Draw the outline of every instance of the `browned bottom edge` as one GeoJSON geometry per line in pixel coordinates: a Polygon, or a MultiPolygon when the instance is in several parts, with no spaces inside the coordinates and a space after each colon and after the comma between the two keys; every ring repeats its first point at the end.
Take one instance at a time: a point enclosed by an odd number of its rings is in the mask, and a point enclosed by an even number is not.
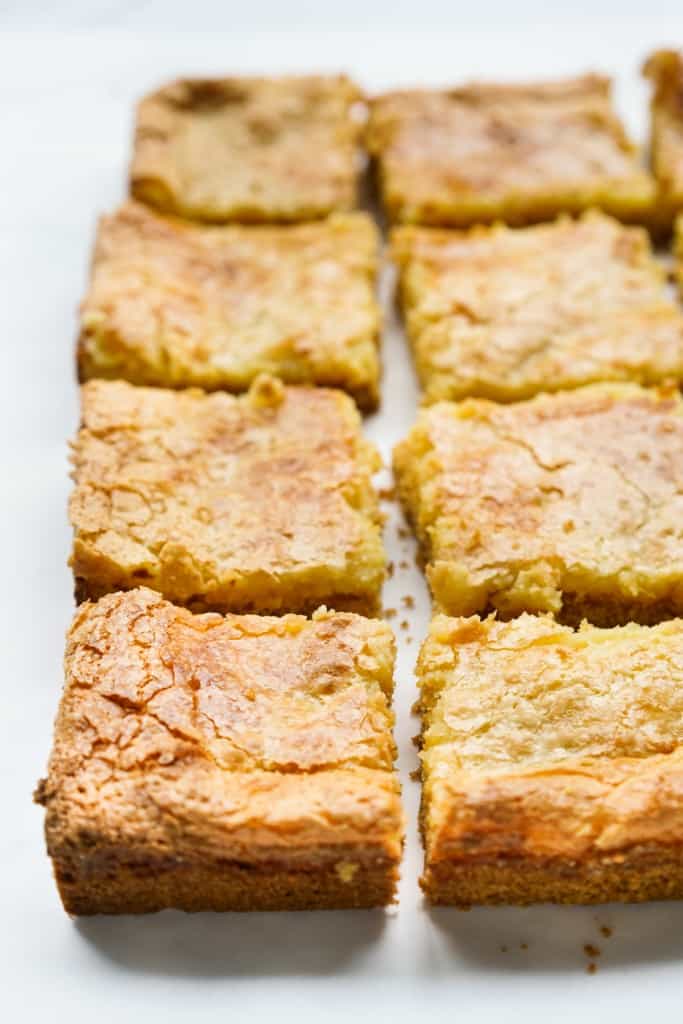
{"type": "Polygon", "coordinates": [[[538,861],[507,859],[483,863],[444,863],[427,867],[420,884],[429,902],[434,905],[446,905],[464,908],[475,905],[525,905],[534,903],[587,904],[683,899],[683,846],[649,846],[635,848],[618,855],[606,856],[595,855],[580,861],[538,861]]]}
{"type": "Polygon", "coordinates": [[[281,911],[327,909],[345,909],[383,907],[394,902],[399,869],[393,861],[384,861],[374,864],[362,865],[345,882],[342,871],[333,865],[311,870],[286,870],[279,866],[248,866],[234,863],[200,866],[174,866],[152,871],[123,864],[106,873],[91,873],[79,878],[56,863],[55,876],[64,908],[69,914],[83,916],[98,914],[138,914],[174,909],[190,912],[211,911],[281,911]]]}
{"type": "MultiPolygon", "coordinates": [[[[163,596],[177,605],[186,607],[194,613],[215,612],[222,614],[257,614],[278,616],[291,613],[295,613],[309,616],[324,604],[329,610],[341,612],[350,612],[370,618],[380,617],[381,613],[381,602],[377,596],[332,593],[310,600],[286,603],[282,606],[272,607],[257,601],[236,603],[230,606],[212,602],[196,595],[187,601],[180,601],[177,597],[164,595],[162,591],[163,596]]],[[[147,586],[157,590],[152,581],[142,578],[129,587],[124,585],[113,587],[98,584],[76,576],[74,590],[75,601],[78,605],[87,600],[96,601],[110,593],[132,589],[136,586],[147,586]]]]}

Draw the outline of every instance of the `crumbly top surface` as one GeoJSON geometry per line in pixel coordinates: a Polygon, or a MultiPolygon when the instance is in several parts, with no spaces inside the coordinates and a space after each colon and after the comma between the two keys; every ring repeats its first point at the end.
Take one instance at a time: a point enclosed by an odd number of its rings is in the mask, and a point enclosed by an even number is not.
{"type": "Polygon", "coordinates": [[[468,772],[515,770],[578,758],[634,758],[667,753],[683,742],[683,620],[673,620],[654,627],[634,625],[603,630],[586,625],[576,632],[544,616],[524,615],[510,622],[436,616],[422,650],[418,670],[427,727],[423,738],[427,763],[436,765],[441,756],[447,755],[452,770],[468,772]]]}
{"type": "Polygon", "coordinates": [[[678,586],[683,568],[683,403],[677,392],[626,385],[595,385],[507,406],[474,399],[459,404],[437,403],[422,412],[409,438],[396,448],[396,466],[423,540],[427,539],[431,560],[456,563],[466,575],[470,590],[483,596],[481,607],[486,607],[486,595],[512,585],[515,573],[526,573],[525,585],[533,596],[534,567],[544,566],[557,585],[573,591],[630,594],[635,600],[659,587],[678,586]]]}
{"type": "Polygon", "coordinates": [[[524,615],[513,621],[435,618],[422,650],[418,668],[424,718],[424,827],[429,867],[441,861],[496,861],[499,857],[580,859],[613,854],[641,845],[651,848],[683,840],[683,620],[673,620],[651,628],[635,625],[603,630],[585,625],[576,633],[549,618],[524,615]]]}
{"type": "Polygon", "coordinates": [[[415,330],[445,318],[493,326],[502,323],[516,323],[532,332],[554,332],[558,326],[621,310],[662,303],[665,274],[653,258],[647,233],[643,229],[624,226],[614,219],[592,210],[577,220],[562,218],[554,223],[513,230],[502,225],[462,232],[408,226],[395,229],[392,235],[392,252],[402,271],[402,290],[411,327],[415,330]]]}
{"type": "Polygon", "coordinates": [[[89,292],[82,306],[82,349],[100,373],[117,366],[150,382],[247,385],[258,372],[282,372],[304,380],[326,374],[349,384],[367,383],[369,361],[374,366],[380,314],[373,293],[377,267],[378,233],[369,217],[362,213],[338,214],[326,221],[294,226],[201,226],[157,214],[141,204],[130,201],[100,223],[89,292]]]}
{"type": "Polygon", "coordinates": [[[528,397],[540,390],[553,390],[601,379],[635,379],[646,383],[683,374],[683,315],[664,293],[664,272],[653,258],[648,237],[643,229],[625,227],[611,218],[593,211],[578,220],[562,219],[552,224],[520,229],[497,226],[465,233],[409,226],[395,229],[392,238],[393,255],[400,267],[402,300],[428,400],[472,395],[505,400],[528,397]]]}
{"type": "Polygon", "coordinates": [[[69,507],[77,544],[134,576],[155,579],[158,588],[183,603],[195,592],[207,594],[247,573],[276,581],[288,572],[328,572],[342,578],[363,562],[363,552],[376,554],[381,577],[383,561],[376,496],[370,478],[380,462],[375,448],[361,436],[359,416],[351,400],[342,393],[323,389],[284,388],[278,381],[262,377],[245,396],[140,388],[122,382],[92,381],[82,388],[82,427],[73,446],[75,487],[69,507]]]}
{"type": "Polygon", "coordinates": [[[610,80],[592,73],[575,79],[528,85],[501,85],[473,84],[444,91],[399,91],[380,96],[372,104],[368,136],[370,150],[381,158],[388,186],[408,204],[435,203],[455,197],[485,196],[503,201],[511,195],[545,194],[570,187],[587,188],[609,184],[611,190],[648,188],[646,174],[638,168],[632,148],[610,103],[610,80]]]}
{"type": "Polygon", "coordinates": [[[362,96],[354,84],[343,75],[322,77],[191,79],[175,81],[144,98],[139,105],[131,183],[132,194],[161,208],[204,220],[295,220],[323,216],[334,210],[350,208],[355,205],[358,170],[356,165],[357,147],[362,125],[354,111],[362,96]]]}
{"type": "Polygon", "coordinates": [[[56,726],[55,742],[43,796],[49,807],[64,809],[52,816],[55,843],[92,810],[98,838],[122,835],[128,843],[192,848],[199,857],[198,839],[264,848],[331,841],[336,828],[342,840],[397,827],[400,818],[392,769],[394,754],[390,708],[395,641],[385,623],[321,610],[311,619],[290,615],[281,617],[193,615],[144,588],[81,605],[67,638],[65,689],[56,726]]]}
{"type": "Polygon", "coordinates": [[[655,173],[659,184],[667,196],[672,196],[676,202],[683,202],[683,51],[661,50],[651,55],[644,65],[644,74],[652,82],[654,90],[651,102],[652,126],[652,160],[655,173]]]}

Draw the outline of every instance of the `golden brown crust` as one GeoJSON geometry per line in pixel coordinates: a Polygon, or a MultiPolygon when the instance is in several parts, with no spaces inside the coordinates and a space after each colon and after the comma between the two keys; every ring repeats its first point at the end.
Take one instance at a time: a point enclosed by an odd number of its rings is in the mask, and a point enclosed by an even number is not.
{"type": "Polygon", "coordinates": [[[305,906],[305,877],[310,878],[310,899],[316,900],[317,872],[322,870],[328,898],[334,906],[331,878],[338,874],[338,900],[362,901],[365,868],[376,887],[381,869],[386,892],[393,890],[401,845],[401,810],[393,764],[391,700],[394,644],[390,629],[380,621],[321,611],[311,620],[292,615],[281,617],[194,615],[141,588],[80,607],[70,631],[66,655],[66,684],[57,721],[48,777],[39,790],[38,799],[47,806],[46,838],[67,909],[73,912],[124,911],[141,898],[140,911],[170,905],[226,909],[232,897],[240,909],[286,903],[286,892],[278,887],[290,872],[300,879],[299,894],[305,906]],[[128,884],[134,878],[160,877],[148,896],[128,884]],[[201,877],[216,884],[192,899],[192,882],[201,877]],[[272,874],[272,890],[265,884],[262,903],[257,879],[272,874]]]}
{"type": "Polygon", "coordinates": [[[346,75],[266,78],[180,79],[143,98],[138,107],[134,156],[130,173],[131,195],[162,210],[200,221],[287,222],[315,219],[356,206],[358,177],[357,156],[362,124],[355,111],[363,96],[346,75]]]}
{"type": "Polygon", "coordinates": [[[656,850],[665,863],[676,863],[675,895],[682,895],[681,856],[683,849],[683,621],[676,620],[651,628],[634,625],[608,631],[586,626],[576,633],[546,617],[522,616],[513,621],[435,618],[417,666],[424,723],[422,758],[424,782],[422,822],[426,848],[425,890],[435,902],[527,902],[544,898],[572,902],[654,898],[672,894],[670,880],[656,868],[656,850]],[[474,869],[468,882],[465,867],[474,869]]]}
{"type": "Polygon", "coordinates": [[[666,296],[664,271],[654,259],[647,233],[592,211],[577,221],[564,218],[552,224],[522,229],[476,228],[467,233],[407,226],[393,230],[392,253],[400,268],[400,292],[417,367],[426,401],[480,397],[506,402],[528,398],[541,391],[565,390],[601,380],[633,380],[644,385],[683,379],[683,313],[666,296]]]}
{"type": "Polygon", "coordinates": [[[652,165],[659,189],[660,215],[670,223],[672,215],[683,207],[683,53],[672,50],[661,50],[652,54],[645,63],[643,73],[653,83],[653,92],[650,105],[651,121],[651,136],[650,145],[652,165]]]}
{"type": "Polygon", "coordinates": [[[285,388],[277,381],[261,377],[246,396],[138,388],[123,382],[92,381],[82,388],[82,427],[73,446],[75,488],[69,506],[75,534],[71,563],[81,597],[147,584],[177,602],[199,610],[276,612],[306,610],[322,603],[378,612],[385,567],[377,499],[370,477],[380,464],[376,449],[361,436],[359,416],[350,398],[334,390],[285,388]]]}
{"type": "Polygon", "coordinates": [[[611,105],[609,79],[590,74],[578,78],[530,85],[498,85],[474,84],[443,91],[414,90],[389,93],[374,100],[367,134],[369,151],[378,159],[383,199],[391,220],[461,227],[500,219],[510,224],[526,224],[555,217],[559,212],[579,212],[595,205],[623,220],[639,222],[651,216],[656,191],[652,178],[639,166],[636,153],[611,105]]]}
{"type": "Polygon", "coordinates": [[[260,373],[269,373],[291,383],[340,387],[352,394],[362,408],[376,408],[379,396],[379,308],[373,294],[377,271],[378,233],[369,216],[361,213],[334,216],[324,222],[288,227],[205,227],[158,215],[139,203],[129,202],[100,222],[89,291],[82,305],[78,357],[80,378],[126,379],[136,384],[170,387],[199,386],[209,390],[245,391],[260,373]]]}
{"type": "Polygon", "coordinates": [[[525,611],[550,611],[569,623],[587,617],[606,626],[633,619],[648,622],[658,615],[683,613],[683,561],[680,543],[681,489],[683,478],[683,403],[677,391],[642,389],[634,385],[603,384],[504,406],[481,400],[436,404],[423,411],[408,438],[396,447],[394,460],[399,490],[420,540],[434,597],[440,608],[452,614],[469,614],[494,608],[506,619],[525,611]]]}

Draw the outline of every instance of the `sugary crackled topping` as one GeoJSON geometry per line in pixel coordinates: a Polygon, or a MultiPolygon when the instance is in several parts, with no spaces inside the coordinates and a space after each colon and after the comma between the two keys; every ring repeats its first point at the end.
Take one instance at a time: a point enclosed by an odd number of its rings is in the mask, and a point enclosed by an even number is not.
{"type": "Polygon", "coordinates": [[[593,74],[576,79],[528,86],[475,84],[446,91],[406,91],[387,94],[374,100],[369,128],[369,149],[381,157],[388,182],[410,203],[436,201],[442,196],[483,194],[504,199],[511,193],[552,193],[554,188],[587,187],[608,182],[615,188],[629,182],[640,186],[647,179],[635,163],[633,151],[611,106],[609,80],[593,74]]]}
{"type": "Polygon", "coordinates": [[[524,615],[506,624],[490,618],[451,619],[437,615],[420,655],[418,672],[426,721],[423,755],[428,772],[478,771],[521,770],[581,758],[636,758],[668,753],[683,742],[683,620],[674,620],[655,627],[629,626],[603,630],[585,625],[576,633],[549,618],[524,615]]]}
{"type": "Polygon", "coordinates": [[[428,398],[479,396],[507,400],[602,379],[634,379],[649,383],[683,373],[683,315],[664,293],[664,273],[653,258],[647,234],[641,229],[624,227],[610,218],[592,211],[577,221],[563,219],[549,225],[516,230],[500,226],[463,233],[411,227],[398,228],[393,235],[393,253],[401,268],[401,291],[408,324],[428,398]]]}
{"type": "Polygon", "coordinates": [[[192,563],[195,586],[206,588],[234,571],[278,574],[290,569],[345,569],[363,545],[380,546],[377,504],[371,481],[380,457],[359,432],[359,417],[350,399],[340,393],[318,389],[287,389],[273,379],[263,378],[243,397],[137,388],[122,382],[92,381],[82,389],[83,426],[73,447],[76,487],[69,507],[78,542],[91,545],[123,567],[153,577],[164,562],[192,563]]]}
{"type": "Polygon", "coordinates": [[[627,227],[595,211],[578,220],[560,219],[556,223],[521,229],[510,229],[502,225],[463,233],[426,228],[402,227],[393,232],[393,253],[402,268],[402,292],[410,321],[416,329],[450,316],[477,324],[518,323],[529,331],[552,332],[559,326],[569,325],[603,313],[657,304],[663,300],[664,274],[652,256],[646,231],[627,227]]]}
{"type": "Polygon", "coordinates": [[[201,763],[228,772],[314,772],[324,769],[363,767],[391,771],[394,753],[390,709],[394,647],[391,632],[383,623],[352,615],[320,612],[311,620],[291,615],[281,617],[193,615],[166,602],[150,590],[111,595],[79,610],[69,635],[66,658],[66,691],[58,725],[51,777],[71,775],[87,767],[101,777],[144,769],[201,763]]]}
{"type": "Polygon", "coordinates": [[[508,406],[472,400],[460,404],[440,403],[424,411],[407,442],[398,447],[397,458],[416,483],[412,499],[420,535],[430,538],[432,560],[452,560],[466,567],[471,585],[503,583],[500,570],[545,565],[562,572],[564,585],[586,590],[602,578],[636,596],[659,576],[677,580],[683,570],[683,404],[677,392],[642,389],[634,385],[596,385],[508,406]]]}
{"type": "Polygon", "coordinates": [[[176,81],[143,99],[138,109],[135,154],[131,172],[132,194],[164,209],[175,210],[206,220],[239,219],[294,219],[316,216],[355,205],[357,172],[356,151],[362,127],[355,110],[362,97],[357,88],[344,76],[312,77],[200,79],[176,81]]]}
{"type": "Polygon", "coordinates": [[[288,227],[202,227],[154,213],[139,203],[128,202],[118,212],[101,220],[90,288],[82,309],[82,359],[94,365],[94,376],[120,364],[148,383],[184,383],[247,385],[257,371],[282,371],[292,379],[316,377],[354,381],[354,366],[361,385],[374,366],[379,315],[373,292],[379,238],[373,224],[365,214],[336,215],[324,222],[288,227]]]}
{"type": "Polygon", "coordinates": [[[670,50],[662,50],[651,55],[644,65],[644,74],[653,83],[654,91],[651,103],[652,117],[652,158],[654,170],[659,184],[666,194],[673,195],[677,201],[683,202],[683,53],[670,50]]]}

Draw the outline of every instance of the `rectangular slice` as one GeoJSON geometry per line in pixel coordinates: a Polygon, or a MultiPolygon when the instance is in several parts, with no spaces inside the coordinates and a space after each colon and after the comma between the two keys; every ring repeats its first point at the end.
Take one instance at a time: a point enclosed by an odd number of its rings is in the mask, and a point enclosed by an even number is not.
{"type": "Polygon", "coordinates": [[[408,90],[389,93],[373,100],[367,135],[367,147],[378,162],[381,192],[390,220],[460,227],[499,220],[512,224],[525,224],[553,218],[560,212],[580,212],[594,205],[625,221],[644,221],[651,215],[656,189],[650,176],[639,164],[636,152],[611,104],[609,78],[589,73],[579,78],[531,84],[472,84],[446,90],[408,90]]]}
{"type": "Polygon", "coordinates": [[[670,222],[671,216],[678,210],[683,209],[683,51],[661,50],[652,54],[645,63],[643,71],[654,87],[650,105],[650,158],[659,189],[659,206],[662,217],[670,222]]]}
{"type": "Polygon", "coordinates": [[[381,461],[376,450],[361,434],[359,416],[351,400],[338,390],[285,388],[279,381],[261,377],[246,396],[140,388],[121,382],[93,381],[82,388],[82,426],[73,445],[74,488],[69,507],[74,536],[72,560],[78,599],[146,585],[197,611],[310,612],[323,603],[340,610],[377,613],[385,569],[378,504],[371,478],[381,461]]]}
{"type": "Polygon", "coordinates": [[[194,615],[145,588],[111,595],[79,608],[68,636],[65,683],[47,778],[40,783],[35,798],[46,807],[46,838],[64,908],[71,914],[150,912],[170,907],[185,910],[266,910],[381,906],[394,901],[403,830],[398,781],[394,771],[391,704],[394,642],[390,629],[379,621],[321,610],[310,620],[292,614],[282,617],[194,615]]]}
{"type": "Polygon", "coordinates": [[[446,904],[637,901],[683,897],[683,620],[673,620],[654,627],[632,625],[602,630],[585,624],[577,633],[547,618],[524,615],[511,622],[437,616],[417,662],[423,720],[422,754],[423,794],[421,821],[426,854],[422,884],[430,903],[446,904]]]}
{"type": "Polygon", "coordinates": [[[551,224],[518,229],[500,225],[463,232],[408,226],[394,229],[391,249],[400,269],[400,293],[417,369],[427,402],[476,396],[506,402],[528,398],[539,392],[569,389],[599,380],[633,380],[644,385],[683,380],[683,312],[665,295],[665,272],[654,259],[646,230],[624,225],[595,211],[574,220],[563,218],[551,224]]]}
{"type": "Polygon", "coordinates": [[[100,221],[88,291],[82,306],[78,356],[80,378],[124,378],[132,383],[168,387],[199,386],[209,390],[245,391],[259,373],[269,373],[288,382],[338,387],[349,392],[364,410],[376,407],[379,396],[379,350],[380,311],[374,295],[378,257],[378,230],[364,213],[338,214],[325,221],[289,227],[201,226],[157,214],[141,204],[130,202],[100,221]]]}
{"type": "Polygon", "coordinates": [[[394,460],[399,493],[419,538],[433,596],[439,609],[456,616],[494,610],[507,619],[524,612],[550,612],[571,625],[585,618],[599,625],[616,625],[631,620],[648,623],[683,613],[683,402],[678,391],[603,383],[507,406],[473,399],[460,403],[438,403],[424,410],[407,438],[396,447],[394,460]]]}
{"type": "Polygon", "coordinates": [[[134,155],[130,172],[131,195],[159,209],[200,221],[288,222],[314,219],[356,206],[359,174],[359,142],[363,127],[359,109],[363,98],[358,88],[344,75],[321,76],[243,77],[179,79],[144,97],[138,105],[134,155]]]}

